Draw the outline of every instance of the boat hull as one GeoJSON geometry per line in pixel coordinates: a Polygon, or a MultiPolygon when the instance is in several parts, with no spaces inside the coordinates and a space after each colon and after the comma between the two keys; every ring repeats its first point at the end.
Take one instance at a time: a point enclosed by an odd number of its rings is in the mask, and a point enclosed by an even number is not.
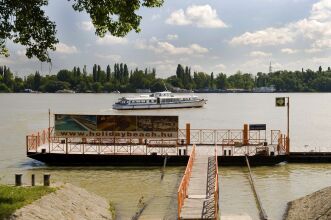
{"type": "Polygon", "coordinates": [[[137,110],[156,109],[167,109],[186,108],[196,108],[203,107],[207,100],[200,100],[195,102],[177,103],[159,104],[154,104],[128,105],[115,104],[113,105],[113,109],[120,110],[137,110]]]}

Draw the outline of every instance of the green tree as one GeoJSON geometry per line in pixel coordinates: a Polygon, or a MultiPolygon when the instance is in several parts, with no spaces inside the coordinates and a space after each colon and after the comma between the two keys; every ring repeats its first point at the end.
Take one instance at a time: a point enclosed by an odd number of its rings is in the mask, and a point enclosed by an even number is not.
{"type": "Polygon", "coordinates": [[[161,79],[156,79],[152,85],[151,84],[151,88],[150,88],[152,92],[158,92],[165,91],[165,85],[163,80],[161,79]]]}
{"type": "Polygon", "coordinates": [[[221,73],[219,74],[218,74],[215,80],[216,86],[219,89],[223,89],[223,90],[227,88],[227,78],[226,74],[221,73]]]}
{"type": "Polygon", "coordinates": [[[37,70],[34,76],[34,83],[33,90],[38,91],[41,85],[41,76],[39,72],[37,70]]]}
{"type": "Polygon", "coordinates": [[[55,92],[59,90],[69,89],[70,88],[70,84],[67,82],[52,80],[48,81],[43,87],[43,91],[46,92],[55,92]]]}
{"type": "Polygon", "coordinates": [[[6,92],[4,93],[11,92],[11,91],[5,84],[0,82],[0,93],[6,92]]]}
{"type": "Polygon", "coordinates": [[[97,66],[98,65],[94,64],[93,69],[93,74],[92,72],[93,76],[93,81],[96,82],[97,82],[97,66]]]}
{"type": "Polygon", "coordinates": [[[64,69],[62,70],[60,70],[57,74],[57,79],[60,81],[67,82],[71,84],[72,85],[74,81],[73,73],[71,71],[64,69]]]}
{"type": "Polygon", "coordinates": [[[106,81],[109,82],[111,77],[111,69],[109,65],[107,65],[106,72],[106,81]]]}
{"type": "MultiPolygon", "coordinates": [[[[45,15],[44,7],[48,5],[48,0],[19,1],[17,0],[6,0],[1,2],[0,13],[0,55],[10,56],[6,45],[6,40],[11,39],[14,43],[18,43],[26,47],[26,55],[29,59],[34,56],[43,62],[51,62],[48,50],[54,50],[58,41],[56,37],[56,24],[45,15]]],[[[95,0],[71,0],[73,3],[73,10],[81,12],[85,11],[89,15],[96,30],[96,35],[103,37],[108,32],[115,36],[122,37],[132,30],[139,32],[139,28],[142,17],[136,13],[140,7],[159,7],[163,4],[163,0],[145,0],[139,1],[117,0],[93,1],[95,0]]]]}

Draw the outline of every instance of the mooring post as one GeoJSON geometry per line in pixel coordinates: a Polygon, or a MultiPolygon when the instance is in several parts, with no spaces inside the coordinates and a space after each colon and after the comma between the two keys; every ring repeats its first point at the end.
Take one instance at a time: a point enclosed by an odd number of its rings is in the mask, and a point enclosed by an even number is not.
{"type": "Polygon", "coordinates": [[[31,186],[35,186],[35,174],[32,174],[31,177],[31,186]]]}
{"type": "Polygon", "coordinates": [[[21,186],[22,184],[22,174],[15,174],[15,186],[21,186]]]}
{"type": "Polygon", "coordinates": [[[50,174],[44,174],[44,179],[43,177],[44,182],[44,186],[50,186],[50,174]]]}
{"type": "Polygon", "coordinates": [[[249,141],[248,128],[248,124],[244,124],[243,135],[243,145],[248,145],[249,141]]]}

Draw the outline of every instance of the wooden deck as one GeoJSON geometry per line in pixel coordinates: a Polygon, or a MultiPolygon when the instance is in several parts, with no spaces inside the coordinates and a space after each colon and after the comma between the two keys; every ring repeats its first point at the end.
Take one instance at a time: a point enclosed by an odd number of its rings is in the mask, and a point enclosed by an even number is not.
{"type": "Polygon", "coordinates": [[[193,163],[192,171],[188,186],[187,195],[184,200],[179,219],[185,220],[202,219],[217,219],[215,215],[215,197],[214,195],[215,191],[215,182],[216,170],[215,168],[216,160],[215,156],[197,155],[193,163]]]}

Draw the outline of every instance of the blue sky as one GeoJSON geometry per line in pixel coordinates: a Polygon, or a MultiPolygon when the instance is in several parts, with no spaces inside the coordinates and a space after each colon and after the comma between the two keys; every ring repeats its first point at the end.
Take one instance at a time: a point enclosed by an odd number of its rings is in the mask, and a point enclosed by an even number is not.
{"type": "Polygon", "coordinates": [[[270,60],[274,70],[287,69],[291,70],[312,69],[316,70],[320,65],[325,68],[331,65],[331,0],[234,0],[230,1],[220,0],[191,1],[185,0],[166,0],[162,8],[143,8],[138,13],[143,16],[140,33],[131,32],[124,38],[118,38],[108,35],[102,39],[95,36],[88,14],[75,12],[71,7],[72,2],[65,0],[50,0],[46,10],[47,15],[57,24],[57,36],[60,42],[57,46],[57,52],[51,52],[52,66],[46,63],[42,64],[35,59],[28,60],[24,55],[24,47],[8,43],[11,54],[9,58],[0,58],[0,64],[7,64],[16,74],[25,75],[39,70],[44,74],[55,73],[60,69],[86,65],[90,71],[94,63],[99,64],[105,69],[107,63],[112,66],[116,62],[126,62],[130,68],[156,68],[158,77],[167,77],[174,74],[178,63],[191,66],[192,70],[219,73],[233,74],[239,70],[250,73],[255,74],[259,71],[268,72],[270,60]]]}

